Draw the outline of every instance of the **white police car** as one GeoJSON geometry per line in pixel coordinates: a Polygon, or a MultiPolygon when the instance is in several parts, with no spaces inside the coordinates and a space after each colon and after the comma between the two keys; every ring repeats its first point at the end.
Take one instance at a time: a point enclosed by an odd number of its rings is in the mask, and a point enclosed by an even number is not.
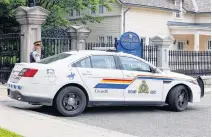
{"type": "Polygon", "coordinates": [[[8,96],[14,99],[32,104],[36,104],[50,106],[54,106],[63,116],[76,116],[83,112],[85,107],[109,105],[121,106],[126,105],[144,105],[153,106],[157,105],[161,106],[168,104],[171,110],[178,111],[182,111],[186,109],[189,102],[200,102],[200,98],[204,96],[204,86],[200,76],[196,79],[188,76],[171,72],[164,72],[142,59],[129,54],[121,53],[97,51],[73,51],[59,54],[46,58],[37,63],[17,63],[14,68],[8,81],[8,96]]]}

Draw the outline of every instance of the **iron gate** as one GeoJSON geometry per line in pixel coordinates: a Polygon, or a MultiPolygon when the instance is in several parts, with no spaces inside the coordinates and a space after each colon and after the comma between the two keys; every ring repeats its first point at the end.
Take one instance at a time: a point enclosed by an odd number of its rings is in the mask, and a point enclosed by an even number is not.
{"type": "Polygon", "coordinates": [[[211,51],[169,51],[169,66],[171,71],[180,73],[188,75],[195,76],[211,75],[211,51]]]}
{"type": "Polygon", "coordinates": [[[157,64],[158,62],[158,47],[154,45],[143,45],[143,59],[151,63],[155,66],[159,65],[157,64]]]}
{"type": "Polygon", "coordinates": [[[42,32],[42,51],[41,58],[44,58],[58,54],[62,52],[66,52],[70,50],[71,50],[71,41],[69,37],[67,32],[63,29],[59,28],[53,28],[46,30],[42,32]]]}
{"type": "Polygon", "coordinates": [[[6,83],[13,68],[15,64],[20,62],[20,36],[22,36],[18,33],[10,33],[8,34],[4,34],[0,35],[0,83],[6,83]]]}

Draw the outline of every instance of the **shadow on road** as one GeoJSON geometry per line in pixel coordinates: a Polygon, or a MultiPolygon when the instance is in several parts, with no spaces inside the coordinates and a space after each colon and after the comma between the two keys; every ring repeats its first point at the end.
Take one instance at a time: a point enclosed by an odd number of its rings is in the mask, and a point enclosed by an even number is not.
{"type": "Polygon", "coordinates": [[[85,112],[83,113],[86,114],[98,114],[105,113],[103,114],[108,113],[125,113],[140,112],[146,112],[161,111],[168,111],[168,106],[161,107],[151,106],[122,106],[116,107],[112,106],[114,107],[98,107],[86,108],[85,112]]]}
{"type": "MultiPolygon", "coordinates": [[[[112,106],[108,107],[96,107],[86,108],[84,112],[83,112],[81,116],[92,115],[99,115],[121,113],[119,114],[126,113],[144,113],[155,112],[153,113],[162,112],[170,112],[168,105],[162,107],[160,106],[120,106],[116,107],[112,106]]],[[[60,115],[53,107],[43,106],[36,106],[30,105],[27,103],[20,102],[16,101],[0,101],[0,104],[10,107],[15,108],[21,110],[35,112],[39,113],[44,114],[55,116],[60,116],[60,115]]],[[[189,111],[193,111],[205,109],[203,107],[193,106],[189,105],[187,110],[185,112],[189,111]]]]}
{"type": "Polygon", "coordinates": [[[54,107],[42,106],[37,106],[23,107],[14,106],[10,105],[10,107],[12,107],[16,109],[27,111],[35,112],[49,115],[56,116],[62,116],[55,110],[57,109],[52,108],[54,107]]]}
{"type": "MultiPolygon", "coordinates": [[[[162,111],[169,111],[169,110],[168,106],[160,107],[156,107],[148,106],[150,107],[144,106],[117,106],[119,107],[111,106],[112,107],[106,106],[108,107],[96,107],[86,108],[82,115],[92,114],[96,114],[117,113],[124,113],[141,112],[145,112],[162,111]]],[[[20,106],[14,105],[10,104],[12,105],[6,105],[8,106],[17,109],[21,110],[37,112],[50,115],[56,116],[60,116],[60,115],[55,108],[46,106],[37,106],[27,105],[20,106]]]]}
{"type": "MultiPolygon", "coordinates": [[[[114,107],[96,107],[86,108],[84,112],[83,112],[81,116],[92,115],[111,114],[115,113],[113,114],[121,113],[119,114],[128,113],[144,113],[155,112],[155,113],[159,111],[165,111],[169,112],[170,111],[168,106],[158,107],[154,106],[122,106],[116,107],[112,106],[114,107]]],[[[10,107],[21,110],[34,112],[43,114],[47,114],[48,115],[61,117],[61,115],[57,112],[55,108],[46,106],[35,106],[29,105],[22,107],[24,106],[19,106],[9,105],[9,107],[10,107]]],[[[195,108],[191,107],[190,107],[185,111],[189,111],[196,110],[195,108]]]]}

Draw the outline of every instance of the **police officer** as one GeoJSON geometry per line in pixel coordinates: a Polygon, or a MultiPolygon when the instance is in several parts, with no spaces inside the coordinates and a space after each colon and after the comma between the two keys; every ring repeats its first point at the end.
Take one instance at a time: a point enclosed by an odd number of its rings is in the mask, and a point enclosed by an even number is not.
{"type": "Polygon", "coordinates": [[[41,46],[41,41],[36,41],[35,43],[34,41],[34,46],[33,50],[30,54],[30,63],[36,62],[40,61],[41,55],[40,56],[41,46]]]}

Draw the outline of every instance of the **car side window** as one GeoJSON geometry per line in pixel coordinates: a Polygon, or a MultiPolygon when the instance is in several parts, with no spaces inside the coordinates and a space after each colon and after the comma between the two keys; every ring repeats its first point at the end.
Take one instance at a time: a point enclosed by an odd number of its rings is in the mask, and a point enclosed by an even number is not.
{"type": "Polygon", "coordinates": [[[150,66],[147,64],[139,60],[129,57],[120,57],[121,62],[124,70],[133,71],[138,71],[151,72],[150,66]]]}
{"type": "Polygon", "coordinates": [[[90,58],[88,58],[90,57],[86,58],[77,62],[76,64],[75,62],[75,67],[86,68],[92,68],[91,65],[90,58]]]}
{"type": "Polygon", "coordinates": [[[116,66],[114,57],[109,55],[95,55],[90,57],[91,59],[92,66],[93,68],[106,69],[116,69],[116,66]]]}

